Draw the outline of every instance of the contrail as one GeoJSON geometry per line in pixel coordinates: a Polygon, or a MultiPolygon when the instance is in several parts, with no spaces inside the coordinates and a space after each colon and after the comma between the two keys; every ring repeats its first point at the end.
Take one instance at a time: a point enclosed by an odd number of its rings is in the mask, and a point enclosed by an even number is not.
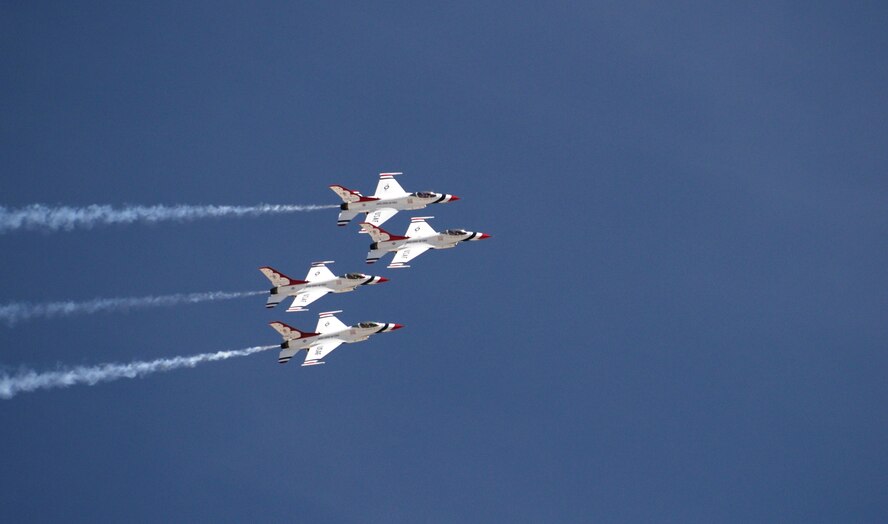
{"type": "Polygon", "coordinates": [[[180,205],[126,206],[116,209],[108,205],[92,205],[84,207],[50,206],[43,204],[33,204],[23,208],[11,209],[0,206],[0,234],[20,230],[69,231],[76,228],[89,229],[96,225],[107,224],[153,223],[163,221],[188,221],[202,218],[221,217],[237,217],[300,212],[336,208],[340,205],[285,205],[263,204],[251,206],[201,205],[180,205]]]}
{"type": "Polygon", "coordinates": [[[10,327],[19,322],[37,317],[46,318],[68,316],[79,314],[89,314],[111,310],[125,310],[137,308],[168,306],[180,304],[233,299],[264,294],[268,291],[254,291],[232,292],[215,291],[205,292],[156,296],[119,298],[98,298],[82,302],[68,301],[41,303],[18,302],[0,305],[0,319],[6,322],[10,327]]]}
{"type": "Polygon", "coordinates": [[[239,350],[233,350],[187,356],[182,356],[151,361],[139,361],[126,364],[108,363],[90,367],[81,366],[70,368],[60,368],[54,371],[39,373],[32,370],[23,370],[14,375],[0,374],[0,398],[9,399],[22,392],[28,392],[40,389],[62,388],[80,384],[94,385],[101,382],[111,381],[123,378],[135,378],[158,372],[165,372],[180,368],[192,368],[202,363],[229,359],[229,358],[246,356],[259,352],[279,347],[277,344],[267,346],[257,346],[239,350]]]}

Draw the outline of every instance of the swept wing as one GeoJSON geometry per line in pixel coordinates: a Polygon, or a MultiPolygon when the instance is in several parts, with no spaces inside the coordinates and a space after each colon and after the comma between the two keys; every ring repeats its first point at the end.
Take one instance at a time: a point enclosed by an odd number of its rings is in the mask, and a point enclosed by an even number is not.
{"type": "Polygon", "coordinates": [[[410,267],[405,265],[406,263],[422,254],[433,247],[429,244],[423,243],[412,243],[403,247],[397,251],[388,267],[391,268],[410,267]]]}
{"type": "Polygon", "coordinates": [[[319,364],[323,364],[322,359],[342,344],[345,342],[339,339],[331,338],[320,343],[309,347],[304,361],[302,366],[306,366],[319,364]]]}
{"type": "Polygon", "coordinates": [[[304,307],[319,299],[330,292],[328,289],[319,289],[315,288],[298,294],[294,297],[293,301],[287,311],[290,312],[302,311],[304,307]]]}
{"type": "Polygon", "coordinates": [[[403,173],[380,173],[380,177],[374,197],[381,199],[400,197],[408,195],[394,178],[394,175],[399,175],[403,173]]]}

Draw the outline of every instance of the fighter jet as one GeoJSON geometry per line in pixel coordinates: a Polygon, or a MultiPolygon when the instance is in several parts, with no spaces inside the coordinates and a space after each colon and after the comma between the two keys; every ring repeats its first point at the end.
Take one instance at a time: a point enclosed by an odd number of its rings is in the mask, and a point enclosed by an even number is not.
{"type": "Polygon", "coordinates": [[[338,226],[346,226],[355,216],[364,212],[367,216],[365,221],[375,226],[379,226],[391,218],[400,210],[416,210],[424,208],[429,204],[446,203],[460,200],[455,195],[431,192],[423,192],[407,193],[393,177],[403,173],[380,173],[376,193],[370,197],[363,196],[360,192],[346,188],[340,185],[333,185],[329,186],[343,201],[340,207],[338,226]]]}
{"type": "Polygon", "coordinates": [[[367,264],[373,264],[388,252],[396,252],[388,268],[406,268],[411,266],[405,264],[430,249],[441,249],[454,248],[459,242],[482,240],[491,236],[484,233],[467,231],[462,229],[449,229],[438,233],[425,221],[435,217],[413,217],[404,236],[393,235],[375,225],[368,223],[361,223],[362,229],[368,233],[374,241],[371,245],[366,260],[367,264]]]}
{"type": "Polygon", "coordinates": [[[304,307],[329,293],[343,293],[353,291],[359,286],[370,285],[387,282],[388,278],[357,273],[349,273],[339,276],[334,275],[326,266],[334,261],[313,262],[304,281],[289,277],[269,266],[258,268],[271,282],[275,287],[270,289],[266,307],[273,308],[289,296],[295,297],[287,311],[292,312],[307,311],[304,307]]]}
{"type": "Polygon", "coordinates": [[[316,332],[310,333],[302,332],[279,321],[271,322],[270,326],[280,333],[284,340],[279,357],[279,364],[285,364],[300,350],[307,350],[306,356],[302,366],[324,364],[323,358],[343,343],[352,343],[364,341],[374,334],[388,332],[402,328],[401,324],[366,321],[352,326],[346,326],[334,315],[342,311],[320,313],[316,332]]]}

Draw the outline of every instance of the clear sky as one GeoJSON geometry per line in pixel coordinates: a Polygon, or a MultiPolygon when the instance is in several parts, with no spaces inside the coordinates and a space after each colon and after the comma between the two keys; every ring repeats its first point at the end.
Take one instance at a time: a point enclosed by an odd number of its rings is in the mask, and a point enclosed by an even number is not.
{"type": "MultiPolygon", "coordinates": [[[[372,193],[379,171],[402,171],[404,188],[454,193],[463,200],[424,211],[435,227],[483,230],[494,238],[419,257],[407,271],[363,264],[368,238],[336,225],[336,211],[52,233],[17,232],[0,235],[0,303],[268,288],[257,268],[267,264],[300,278],[312,260],[335,260],[335,272],[372,270],[392,282],[317,302],[308,313],[268,312],[261,296],[216,303],[32,321],[0,328],[0,362],[5,370],[152,359],[280,342],[267,323],[278,319],[311,330],[318,312],[341,308],[345,323],[372,320],[403,323],[407,328],[335,350],[324,367],[278,366],[274,351],[138,379],[28,393],[0,402],[0,521],[599,522],[876,522],[888,520],[888,212],[888,101],[888,39],[885,2],[622,2],[357,3],[5,2],[0,5],[0,205],[337,203],[332,182],[372,193]]],[[[409,215],[401,213],[385,225],[403,234],[409,215]]]]}

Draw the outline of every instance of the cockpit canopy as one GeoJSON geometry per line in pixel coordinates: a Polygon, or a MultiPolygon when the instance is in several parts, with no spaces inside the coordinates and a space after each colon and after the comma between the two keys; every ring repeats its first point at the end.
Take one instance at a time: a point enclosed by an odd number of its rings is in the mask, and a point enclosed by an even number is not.
{"type": "Polygon", "coordinates": [[[449,229],[444,231],[444,234],[456,236],[465,235],[469,233],[465,230],[461,229],[449,229]]]}
{"type": "Polygon", "coordinates": [[[348,273],[344,275],[344,278],[352,280],[362,279],[366,278],[366,276],[362,274],[358,273],[348,273]]]}
{"type": "Polygon", "coordinates": [[[413,193],[413,195],[419,198],[423,198],[428,199],[437,197],[436,193],[432,192],[417,192],[413,193]]]}
{"type": "Polygon", "coordinates": [[[375,328],[381,325],[375,322],[361,322],[358,324],[360,328],[375,328]]]}

